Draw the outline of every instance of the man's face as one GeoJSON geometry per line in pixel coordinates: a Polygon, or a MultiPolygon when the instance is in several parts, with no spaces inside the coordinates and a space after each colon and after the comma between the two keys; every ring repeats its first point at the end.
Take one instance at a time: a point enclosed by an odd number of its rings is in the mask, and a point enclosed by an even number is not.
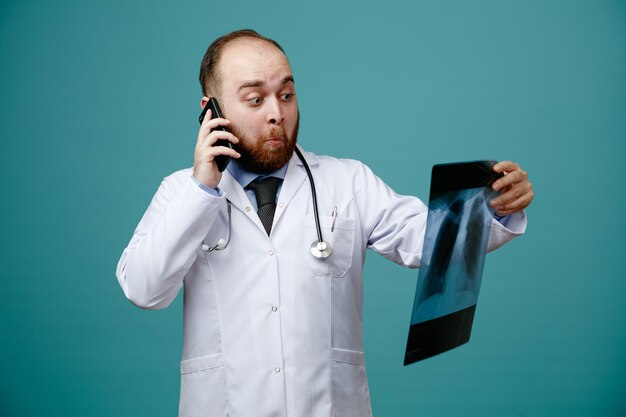
{"type": "Polygon", "coordinates": [[[279,169],[287,163],[292,156],[297,138],[299,115],[292,72],[286,57],[279,49],[267,42],[258,39],[240,38],[229,43],[224,49],[217,68],[222,82],[221,95],[218,99],[225,117],[231,121],[230,131],[241,140],[235,148],[242,155],[237,161],[248,170],[261,173],[270,173],[279,169]]]}

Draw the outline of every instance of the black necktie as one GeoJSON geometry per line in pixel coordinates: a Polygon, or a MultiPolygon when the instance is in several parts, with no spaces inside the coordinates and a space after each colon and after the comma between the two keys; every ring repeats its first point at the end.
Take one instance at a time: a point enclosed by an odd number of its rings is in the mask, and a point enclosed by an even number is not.
{"type": "Polygon", "coordinates": [[[262,223],[269,237],[276,207],[276,195],[278,187],[282,180],[276,177],[266,177],[264,178],[258,178],[249,184],[247,188],[253,190],[256,196],[258,208],[257,212],[262,223]]]}

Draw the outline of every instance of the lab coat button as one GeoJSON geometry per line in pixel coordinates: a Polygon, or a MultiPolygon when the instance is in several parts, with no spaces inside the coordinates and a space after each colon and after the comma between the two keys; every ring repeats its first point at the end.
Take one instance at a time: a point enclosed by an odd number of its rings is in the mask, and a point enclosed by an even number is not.
{"type": "Polygon", "coordinates": [[[269,250],[268,253],[269,256],[273,256],[274,255],[274,251],[273,250],[269,250]]]}
{"type": "Polygon", "coordinates": [[[248,205],[246,208],[245,206],[245,211],[248,212],[250,212],[251,209],[248,205]]]}
{"type": "Polygon", "coordinates": [[[278,204],[278,207],[283,208],[284,206],[284,202],[283,204],[282,202],[278,204]]]}
{"type": "Polygon", "coordinates": [[[273,311],[271,312],[276,312],[278,311],[278,307],[274,306],[272,306],[271,310],[273,311]]]}
{"type": "Polygon", "coordinates": [[[275,373],[278,373],[282,370],[278,367],[276,367],[274,370],[275,373]]]}

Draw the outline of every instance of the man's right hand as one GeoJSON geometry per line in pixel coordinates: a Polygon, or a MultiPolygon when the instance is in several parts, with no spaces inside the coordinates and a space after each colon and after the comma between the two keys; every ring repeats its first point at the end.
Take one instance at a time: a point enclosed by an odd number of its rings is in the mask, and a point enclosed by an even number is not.
{"type": "Polygon", "coordinates": [[[234,150],[224,146],[213,146],[217,140],[224,139],[236,145],[240,140],[231,133],[215,129],[219,126],[227,127],[231,124],[229,120],[222,118],[211,119],[211,110],[209,110],[206,115],[200,127],[194,154],[194,164],[193,175],[199,182],[208,187],[216,189],[221,179],[222,174],[219,170],[215,161],[215,157],[219,155],[226,155],[236,159],[240,157],[240,154],[234,150]]]}

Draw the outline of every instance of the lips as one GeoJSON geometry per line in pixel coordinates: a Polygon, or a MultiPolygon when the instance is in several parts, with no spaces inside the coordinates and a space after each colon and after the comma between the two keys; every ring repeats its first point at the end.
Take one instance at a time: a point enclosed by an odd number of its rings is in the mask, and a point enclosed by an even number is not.
{"type": "Polygon", "coordinates": [[[273,146],[278,146],[282,144],[285,140],[285,138],[281,137],[270,137],[265,140],[265,143],[267,143],[273,146]]]}

